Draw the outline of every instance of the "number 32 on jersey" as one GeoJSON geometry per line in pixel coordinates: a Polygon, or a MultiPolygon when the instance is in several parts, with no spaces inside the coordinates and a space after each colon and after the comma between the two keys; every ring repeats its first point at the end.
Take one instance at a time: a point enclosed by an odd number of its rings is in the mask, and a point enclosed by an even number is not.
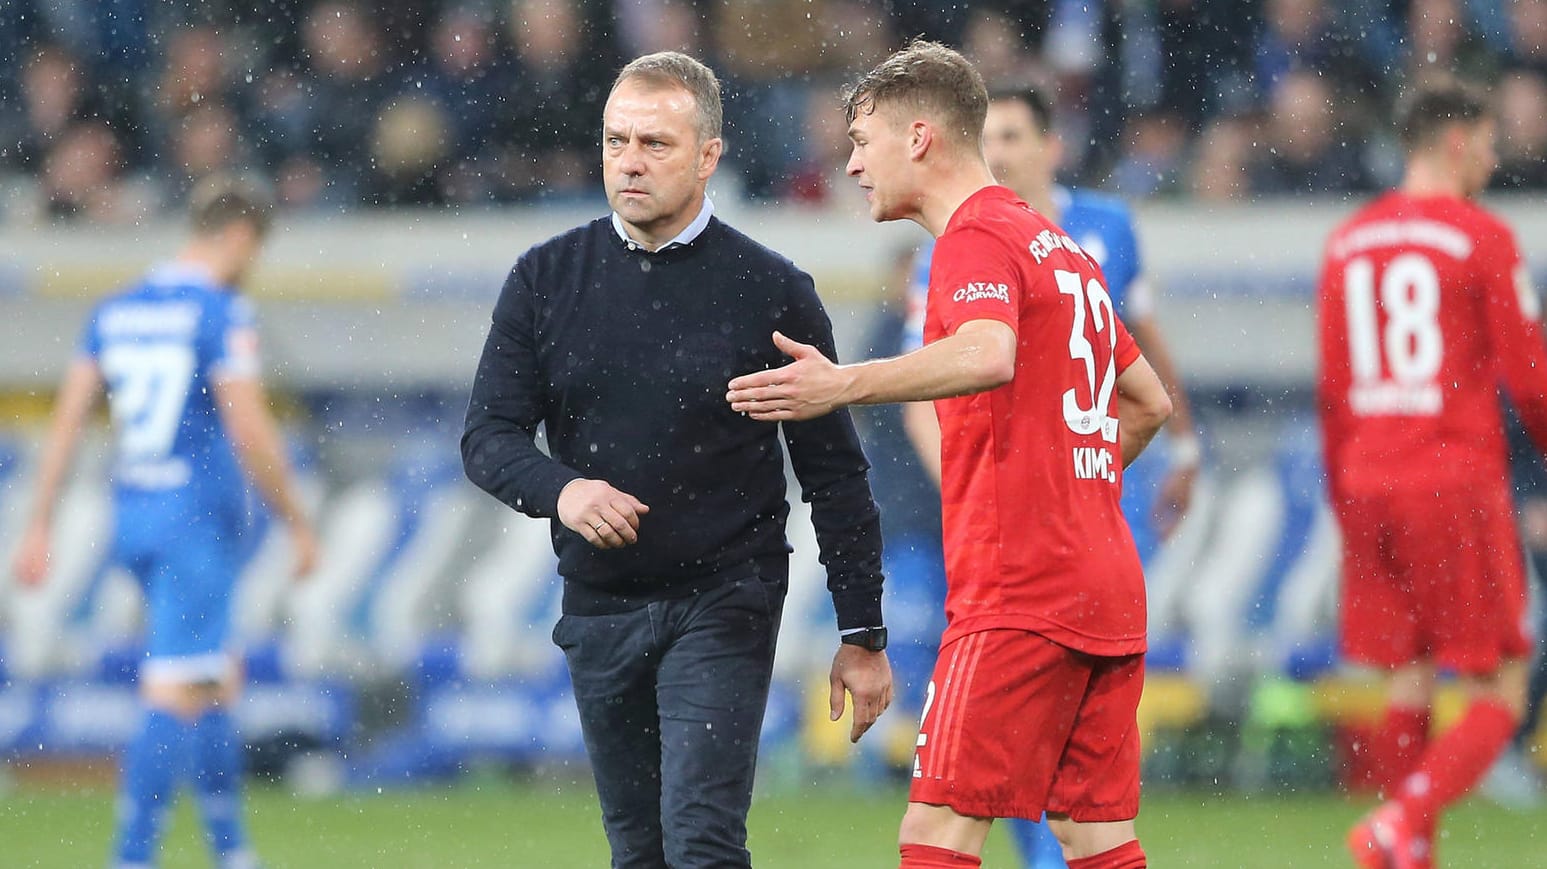
{"type": "MultiPolygon", "coordinates": [[[[1117,333],[1115,312],[1111,296],[1097,278],[1084,279],[1078,272],[1055,270],[1054,275],[1059,293],[1073,299],[1073,317],[1069,342],[1071,359],[1084,365],[1089,406],[1082,405],[1079,388],[1071,388],[1063,393],[1063,415],[1068,428],[1077,435],[1088,436],[1099,432],[1106,443],[1115,444],[1118,438],[1118,419],[1108,414],[1116,379],[1116,349],[1117,333]],[[1104,364],[1099,366],[1095,347],[1087,333],[1087,321],[1106,351],[1104,364]]],[[[1080,479],[1096,479],[1114,483],[1117,479],[1114,456],[1108,447],[1079,446],[1074,448],[1073,461],[1075,476],[1080,479]]]]}

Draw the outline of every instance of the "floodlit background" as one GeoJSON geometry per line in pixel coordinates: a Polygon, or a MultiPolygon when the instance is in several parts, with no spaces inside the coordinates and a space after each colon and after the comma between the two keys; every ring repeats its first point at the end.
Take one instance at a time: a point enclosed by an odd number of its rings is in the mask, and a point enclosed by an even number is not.
{"type": "MultiPolygon", "coordinates": [[[[1205,467],[1192,514],[1169,542],[1135,528],[1149,567],[1153,648],[1144,710],[1150,795],[1139,829],[1157,865],[1240,866],[1243,849],[1278,842],[1261,865],[1336,865],[1363,775],[1348,750],[1380,701],[1334,654],[1337,533],[1326,508],[1309,394],[1315,356],[1310,302],[1321,242],[1332,225],[1401,170],[1386,116],[1403,81],[1427,69],[1456,70],[1497,84],[1503,164],[1488,202],[1512,221],[1541,286],[1547,246],[1547,3],[1540,0],[1005,0],[955,4],[938,0],[517,0],[513,3],[85,0],[6,0],[0,9],[0,551],[7,566],[29,501],[42,423],[90,302],[176,250],[185,195],[207,173],[238,168],[272,178],[284,207],[252,291],[259,305],[269,379],[323,536],[324,560],[309,582],[290,584],[283,533],[261,535],[240,589],[238,621],[253,683],[239,716],[255,774],[254,842],[274,865],[600,865],[602,838],[561,656],[548,639],[559,595],[546,524],[514,515],[463,480],[456,446],[467,389],[502,275],[526,246],[603,213],[595,138],[607,85],[630,56],[669,47],[709,60],[725,82],[727,156],[710,188],[719,215],[815,275],[847,360],[894,353],[903,264],[925,234],[912,224],[873,226],[841,168],[846,152],[838,89],[914,33],[959,45],[994,84],[1035,82],[1056,92],[1067,180],[1134,200],[1147,271],[1162,289],[1160,315],[1206,436],[1205,467]]],[[[939,628],[938,513],[889,409],[859,411],[886,528],[892,654],[903,696],[858,750],[825,718],[826,666],[837,639],[812,534],[797,498],[790,528],[794,574],[767,723],[752,848],[772,866],[884,865],[891,857],[917,710],[939,628]]],[[[92,438],[61,508],[54,577],[38,592],[0,581],[0,827],[7,865],[81,865],[106,855],[114,761],[136,720],[132,680],[140,626],[134,584],[103,562],[110,531],[105,434],[92,438]]],[[[1440,844],[1467,866],[1543,866],[1540,809],[1505,816],[1481,801],[1453,823],[1467,838],[1440,844]]],[[[1166,472],[1163,440],[1132,470],[1129,486],[1149,487],[1166,472]]],[[[189,818],[175,828],[171,865],[198,865],[189,818]]],[[[994,841],[989,865],[1010,865],[1008,844],[994,841]]]]}

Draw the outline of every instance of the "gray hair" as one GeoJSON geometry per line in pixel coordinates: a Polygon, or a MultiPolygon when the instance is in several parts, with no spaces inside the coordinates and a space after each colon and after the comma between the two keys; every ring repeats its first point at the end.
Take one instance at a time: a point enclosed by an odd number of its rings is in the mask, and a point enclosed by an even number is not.
{"type": "Polygon", "coordinates": [[[663,51],[642,56],[628,63],[619,73],[612,86],[614,90],[626,79],[638,78],[656,86],[679,87],[685,90],[693,97],[699,113],[698,133],[700,142],[720,137],[723,124],[723,111],[719,81],[711,69],[696,59],[678,51],[663,51]]]}

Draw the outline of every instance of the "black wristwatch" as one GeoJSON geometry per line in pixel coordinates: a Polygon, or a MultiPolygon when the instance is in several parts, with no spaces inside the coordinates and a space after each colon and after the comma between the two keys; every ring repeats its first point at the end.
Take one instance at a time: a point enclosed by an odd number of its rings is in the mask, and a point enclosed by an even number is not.
{"type": "Polygon", "coordinates": [[[887,646],[887,628],[879,627],[861,629],[842,634],[839,641],[844,644],[860,646],[870,651],[883,651],[887,646]]]}

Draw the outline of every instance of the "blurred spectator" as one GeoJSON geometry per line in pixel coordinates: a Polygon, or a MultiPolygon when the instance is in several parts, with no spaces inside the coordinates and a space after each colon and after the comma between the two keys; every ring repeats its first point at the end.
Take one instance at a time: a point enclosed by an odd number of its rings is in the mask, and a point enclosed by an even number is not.
{"type": "Polygon", "coordinates": [[[1251,192],[1248,168],[1250,162],[1256,124],[1241,116],[1215,119],[1202,134],[1191,168],[1190,189],[1193,197],[1206,202],[1219,203],[1245,200],[1251,192]]]}
{"type": "Polygon", "coordinates": [[[234,172],[244,169],[247,164],[244,144],[239,134],[237,116],[228,108],[219,102],[202,102],[184,113],[173,134],[172,165],[164,172],[170,180],[170,203],[179,207],[186,205],[188,196],[202,179],[219,172],[234,172]]]}
{"type": "Polygon", "coordinates": [[[597,119],[616,68],[616,54],[593,35],[594,29],[586,27],[577,0],[511,0],[506,34],[514,50],[515,67],[510,81],[503,153],[500,164],[504,195],[517,198],[575,196],[592,190],[600,137],[597,119]]]}
{"type": "Polygon", "coordinates": [[[807,204],[829,204],[845,199],[852,203],[864,204],[857,184],[847,177],[845,169],[851,146],[839,98],[842,91],[842,84],[830,81],[811,85],[806,94],[806,101],[801,120],[801,158],[791,167],[788,185],[788,198],[792,201],[807,204]]]}
{"type": "Polygon", "coordinates": [[[1547,75],[1547,0],[1500,0],[1506,8],[1509,38],[1508,60],[1513,65],[1528,68],[1542,75],[1547,75]]]}
{"type": "Polygon", "coordinates": [[[1265,0],[1263,7],[1263,30],[1257,42],[1253,63],[1255,77],[1262,94],[1271,93],[1282,78],[1291,71],[1315,71],[1332,78],[1348,89],[1365,90],[1376,85],[1377,74],[1361,60],[1358,46],[1364,23],[1356,24],[1353,32],[1335,26],[1335,10],[1324,0],[1265,0]]]}
{"type": "Polygon", "coordinates": [[[1181,188],[1187,136],[1183,121],[1176,116],[1163,113],[1151,113],[1137,116],[1131,122],[1124,156],[1113,171],[1108,185],[1113,191],[1130,198],[1148,197],[1176,192],[1181,188]]]}
{"type": "Polygon", "coordinates": [[[258,159],[271,168],[282,164],[293,155],[302,155],[307,151],[311,137],[313,112],[309,100],[309,90],[300,72],[293,69],[279,68],[267,72],[257,81],[251,110],[251,122],[258,159]]]}
{"type": "MultiPolygon", "coordinates": [[[[393,202],[412,201],[487,201],[497,184],[497,157],[503,125],[510,108],[508,96],[513,88],[499,54],[499,35],[492,21],[479,12],[467,7],[453,7],[436,22],[431,36],[428,62],[403,93],[410,96],[420,91],[438,105],[410,108],[418,122],[444,128],[445,141],[439,143],[434,184],[438,189],[429,199],[416,194],[409,201],[394,197],[393,202]]],[[[378,148],[386,117],[378,123],[378,148]]],[[[415,106],[413,101],[399,105],[415,106]]]]}
{"type": "Polygon", "coordinates": [[[1250,6],[1237,0],[1157,0],[1156,9],[1160,53],[1160,108],[1185,120],[1192,129],[1199,129],[1207,115],[1216,109],[1217,82],[1232,69],[1241,65],[1251,52],[1252,41],[1241,37],[1251,32],[1250,6]]]}
{"type": "Polygon", "coordinates": [[[1493,187],[1505,189],[1547,189],[1547,82],[1539,72],[1523,70],[1508,74],[1498,86],[1499,138],[1500,169],[1493,175],[1493,187]]]}
{"type": "Polygon", "coordinates": [[[961,52],[976,66],[989,88],[1010,87],[1033,80],[1048,78],[1027,46],[1028,36],[1023,25],[1004,12],[990,7],[979,6],[971,8],[967,19],[961,52]]]}
{"type": "Polygon", "coordinates": [[[384,59],[381,35],[373,25],[374,18],[363,14],[358,7],[339,0],[326,0],[312,8],[303,25],[302,42],[310,76],[306,81],[306,109],[311,137],[303,151],[286,155],[286,162],[316,162],[327,187],[335,188],[335,195],[346,202],[357,196],[366,168],[372,127],[389,83],[384,80],[384,59]]]}
{"type": "Polygon", "coordinates": [[[1380,147],[1390,134],[1366,127],[1399,87],[1433,70],[1504,81],[1504,167],[1495,185],[1542,187],[1532,112],[1547,66],[1547,0],[985,0],[977,5],[910,0],[406,0],[366,7],[360,0],[266,0],[259,8],[237,3],[11,0],[0,17],[0,169],[40,178],[45,156],[67,130],[88,119],[107,123],[120,170],[153,186],[146,201],[175,205],[190,177],[224,139],[235,143],[223,163],[259,165],[273,176],[285,207],[337,209],[382,202],[470,203],[595,195],[596,117],[622,57],[666,48],[712,54],[726,89],[726,154],[753,197],[823,203],[833,192],[832,146],[807,136],[827,92],[905,37],[921,34],[960,45],[991,83],[1038,82],[1059,96],[1060,132],[1070,145],[1066,175],[1141,196],[1181,191],[1209,198],[1359,190],[1390,169],[1380,147]],[[431,182],[386,176],[369,165],[384,130],[444,125],[431,182]],[[1257,115],[1274,116],[1252,161],[1241,161],[1242,137],[1257,115]]]}
{"type": "Polygon", "coordinates": [[[786,190],[801,154],[800,128],[805,112],[807,76],[823,63],[823,43],[818,27],[826,12],[825,0],[728,0],[713,5],[711,30],[719,61],[716,67],[725,85],[726,159],[740,170],[747,194],[761,198],[778,196],[786,190]]]}
{"type": "Polygon", "coordinates": [[[654,52],[670,50],[680,51],[696,57],[703,54],[703,22],[692,0],[615,0],[614,7],[622,53],[635,57],[654,52]]]}
{"type": "Polygon", "coordinates": [[[1286,75],[1273,93],[1263,139],[1251,168],[1252,190],[1257,193],[1290,194],[1368,190],[1371,184],[1359,150],[1343,135],[1346,131],[1334,102],[1335,96],[1331,86],[1318,73],[1295,71],[1286,75]]]}
{"type": "Polygon", "coordinates": [[[1434,72],[1476,79],[1486,78],[1496,64],[1496,58],[1488,53],[1486,43],[1471,28],[1463,0],[1409,0],[1407,40],[1409,46],[1408,73],[1410,78],[1434,72]]]}
{"type": "Polygon", "coordinates": [[[21,72],[21,114],[7,129],[6,149],[9,155],[7,161],[21,168],[38,171],[49,148],[60,139],[71,126],[95,113],[89,107],[79,65],[62,47],[46,45],[38,48],[25,63],[21,72]]]}
{"type": "Polygon", "coordinates": [[[381,113],[377,120],[371,142],[372,170],[365,191],[366,202],[379,205],[419,205],[442,204],[446,201],[440,176],[452,151],[449,145],[454,124],[450,115],[440,104],[428,98],[411,96],[393,101],[381,113]]]}
{"type": "Polygon", "coordinates": [[[158,113],[175,118],[182,116],[202,103],[213,102],[235,103],[237,99],[226,65],[226,59],[233,51],[217,29],[210,25],[175,30],[166,40],[165,63],[155,92],[158,113]]]}
{"type": "Polygon", "coordinates": [[[62,132],[53,147],[44,158],[40,186],[44,214],[50,219],[63,221],[86,220],[115,224],[130,218],[134,212],[124,198],[120,180],[122,166],[119,143],[113,131],[103,121],[84,121],[62,132]]]}

